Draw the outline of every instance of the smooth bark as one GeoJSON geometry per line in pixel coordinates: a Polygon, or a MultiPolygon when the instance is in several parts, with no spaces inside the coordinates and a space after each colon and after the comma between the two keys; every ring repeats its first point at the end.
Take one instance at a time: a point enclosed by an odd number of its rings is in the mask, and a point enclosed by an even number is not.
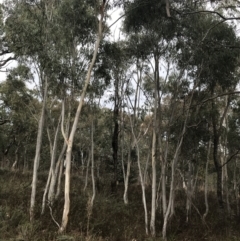
{"type": "Polygon", "coordinates": [[[36,194],[37,182],[38,166],[39,168],[40,155],[42,140],[43,131],[45,115],[45,111],[47,98],[48,85],[47,76],[45,79],[45,83],[43,101],[42,107],[41,114],[38,126],[37,140],[36,147],[34,162],[33,172],[32,185],[31,197],[30,202],[30,221],[32,222],[34,218],[35,204],[36,194]]]}
{"type": "Polygon", "coordinates": [[[98,34],[96,42],[92,60],[88,69],[84,87],[81,94],[79,103],[74,120],[70,134],[69,138],[67,141],[66,163],[65,179],[64,198],[64,207],[61,226],[59,230],[60,233],[64,232],[67,226],[68,222],[68,218],[70,207],[70,181],[71,159],[72,149],[75,133],[76,131],[79,118],[82,108],[84,100],[85,95],[89,84],[92,71],[94,65],[96,60],[97,54],[101,39],[102,39],[102,25],[104,16],[105,6],[105,1],[102,6],[102,11],[99,22],[98,27],[98,34]]]}
{"type": "Polygon", "coordinates": [[[95,174],[94,169],[95,168],[94,161],[94,138],[93,140],[94,126],[93,121],[92,119],[91,132],[91,169],[92,185],[92,192],[91,205],[91,209],[92,209],[94,201],[96,194],[95,178],[95,174]]]}
{"type": "Polygon", "coordinates": [[[54,140],[51,153],[51,163],[50,165],[48,177],[44,192],[42,203],[42,214],[44,213],[45,209],[46,201],[46,197],[48,193],[48,204],[51,206],[54,200],[53,201],[54,197],[53,191],[54,193],[53,185],[51,188],[50,184],[52,181],[52,184],[55,178],[55,168],[56,158],[57,144],[59,132],[59,129],[61,120],[61,116],[60,115],[59,120],[55,134],[54,140]]]}

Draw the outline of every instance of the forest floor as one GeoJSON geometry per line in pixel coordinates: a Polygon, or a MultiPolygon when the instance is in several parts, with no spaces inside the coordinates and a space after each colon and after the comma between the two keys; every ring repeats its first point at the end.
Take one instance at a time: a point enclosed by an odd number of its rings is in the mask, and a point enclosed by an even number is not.
{"type": "MultiPolygon", "coordinates": [[[[160,210],[157,211],[156,224],[157,238],[152,238],[145,236],[144,221],[144,216],[141,193],[141,188],[136,185],[129,188],[129,205],[124,205],[122,198],[124,188],[120,186],[115,194],[111,194],[109,186],[102,186],[96,197],[92,213],[89,213],[88,202],[91,196],[90,191],[82,192],[83,182],[76,174],[72,179],[71,198],[71,207],[66,234],[60,235],[57,233],[58,227],[51,217],[60,223],[63,209],[63,191],[61,197],[52,208],[52,217],[48,206],[43,216],[40,214],[41,210],[42,197],[47,177],[46,174],[39,174],[35,221],[31,224],[29,221],[29,208],[31,189],[31,183],[32,173],[13,172],[0,170],[0,241],[98,241],[161,241],[162,220],[160,210]]],[[[186,195],[181,192],[177,192],[176,199],[176,208],[174,217],[170,220],[168,228],[168,241],[198,241],[203,240],[216,241],[231,241],[240,240],[240,218],[236,214],[236,205],[232,207],[232,214],[230,215],[219,213],[215,194],[209,194],[209,213],[204,224],[202,216],[205,211],[204,197],[202,192],[197,193],[193,201],[192,212],[188,222],[186,222],[186,195]]],[[[147,199],[149,204],[151,199],[150,188],[147,192],[147,199]]],[[[150,205],[148,208],[150,214],[150,205]]]]}

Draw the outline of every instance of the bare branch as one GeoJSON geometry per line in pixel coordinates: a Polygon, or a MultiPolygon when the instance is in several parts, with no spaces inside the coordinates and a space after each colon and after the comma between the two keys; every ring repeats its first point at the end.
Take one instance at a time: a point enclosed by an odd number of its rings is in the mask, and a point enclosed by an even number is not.
{"type": "Polygon", "coordinates": [[[0,61],[0,67],[2,67],[6,65],[9,61],[16,60],[16,59],[15,55],[14,57],[10,57],[2,61],[0,61]]]}
{"type": "Polygon", "coordinates": [[[202,13],[208,13],[215,14],[217,15],[225,21],[234,20],[240,20],[240,17],[231,17],[229,18],[224,16],[218,12],[214,11],[206,10],[202,10],[198,11],[190,12],[182,13],[182,15],[188,15],[202,13]]]}
{"type": "Polygon", "coordinates": [[[225,163],[221,165],[221,168],[227,164],[240,152],[240,147],[235,153],[231,155],[225,163]]]}

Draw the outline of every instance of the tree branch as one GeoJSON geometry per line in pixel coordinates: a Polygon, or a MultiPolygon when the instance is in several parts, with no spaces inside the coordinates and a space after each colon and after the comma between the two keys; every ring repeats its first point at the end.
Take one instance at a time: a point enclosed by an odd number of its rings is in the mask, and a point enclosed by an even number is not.
{"type": "Polygon", "coordinates": [[[210,97],[200,102],[198,105],[201,104],[203,104],[209,101],[217,98],[220,97],[228,95],[240,94],[240,91],[232,91],[234,92],[229,92],[217,95],[217,96],[210,97]]]}
{"type": "Polygon", "coordinates": [[[231,155],[227,161],[223,164],[222,163],[221,168],[230,162],[233,158],[234,157],[240,152],[240,147],[235,153],[231,155]]]}
{"type": "Polygon", "coordinates": [[[11,121],[7,119],[5,120],[0,120],[0,125],[2,125],[8,122],[9,122],[11,121]]]}
{"type": "Polygon", "coordinates": [[[188,15],[202,13],[208,13],[215,14],[217,15],[225,21],[234,20],[240,20],[240,17],[231,17],[229,18],[224,16],[218,12],[214,11],[206,10],[202,10],[198,11],[190,12],[182,13],[182,15],[188,15]]]}
{"type": "Polygon", "coordinates": [[[8,62],[12,60],[16,60],[16,59],[15,55],[14,57],[10,57],[2,61],[0,61],[0,67],[1,67],[5,66],[8,62]]]}

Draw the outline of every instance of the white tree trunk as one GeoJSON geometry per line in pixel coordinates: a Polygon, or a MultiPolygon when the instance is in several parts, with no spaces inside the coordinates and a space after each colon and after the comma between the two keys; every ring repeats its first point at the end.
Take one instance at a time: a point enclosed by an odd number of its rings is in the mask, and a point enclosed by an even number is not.
{"type": "Polygon", "coordinates": [[[48,201],[49,205],[52,205],[53,200],[54,196],[54,190],[52,185],[50,189],[49,186],[50,186],[50,182],[53,183],[56,178],[55,175],[55,165],[56,159],[57,143],[60,126],[61,118],[61,116],[60,116],[54,139],[54,142],[52,148],[53,148],[51,152],[51,163],[50,165],[48,177],[44,192],[42,203],[42,214],[43,214],[45,210],[46,198],[47,192],[48,194],[48,201]]]}
{"type": "Polygon", "coordinates": [[[89,84],[92,71],[97,55],[98,50],[102,36],[102,25],[104,16],[105,6],[105,2],[103,2],[102,8],[102,12],[100,18],[98,28],[98,34],[97,39],[95,45],[95,49],[93,55],[93,57],[88,70],[87,75],[85,82],[84,88],[83,88],[79,103],[74,120],[69,138],[70,139],[64,141],[67,141],[66,164],[65,177],[65,189],[64,187],[65,194],[64,201],[65,199],[61,226],[59,230],[60,233],[64,232],[67,226],[68,222],[68,218],[70,207],[70,178],[71,162],[71,158],[73,142],[79,118],[83,104],[83,103],[87,88],[89,84]]]}
{"type": "Polygon", "coordinates": [[[175,175],[176,165],[178,158],[179,152],[182,142],[182,137],[181,140],[178,145],[172,162],[171,169],[171,180],[170,191],[168,204],[166,212],[164,219],[163,227],[162,232],[163,240],[166,240],[166,234],[168,221],[171,211],[172,207],[174,204],[173,200],[174,198],[175,185],[174,187],[175,179],[175,175]]]}
{"type": "Polygon", "coordinates": [[[151,209],[151,213],[150,228],[151,234],[154,238],[156,234],[155,226],[156,214],[156,187],[157,189],[156,180],[156,134],[155,129],[153,129],[152,146],[152,194],[151,209]]]}
{"type": "Polygon", "coordinates": [[[85,183],[83,191],[84,189],[84,193],[85,192],[88,185],[88,177],[89,167],[91,159],[91,153],[89,149],[89,151],[88,158],[86,170],[85,179],[85,183]]]}
{"type": "MultiPolygon", "coordinates": [[[[167,226],[170,214],[172,215],[174,212],[174,208],[175,190],[175,176],[176,166],[180,152],[180,150],[182,145],[183,139],[186,129],[188,119],[189,115],[190,107],[192,102],[193,94],[195,92],[192,92],[188,109],[186,114],[182,131],[176,149],[173,159],[171,167],[171,181],[169,199],[168,204],[163,224],[162,233],[163,240],[167,240],[166,239],[167,226]]],[[[193,88],[195,89],[197,85],[193,88]]]]}
{"type": "MultiPolygon", "coordinates": [[[[132,121],[130,114],[130,120],[132,133],[134,140],[134,142],[136,146],[137,154],[137,160],[139,172],[140,181],[142,190],[142,200],[144,208],[145,224],[145,231],[147,236],[149,234],[148,227],[148,214],[146,201],[145,184],[145,177],[146,175],[143,176],[142,171],[140,160],[140,155],[138,143],[139,140],[136,137],[135,132],[134,134],[134,130],[133,119],[132,121]]],[[[144,172],[145,175],[147,173],[145,172],[144,172]]],[[[147,169],[147,164],[146,167],[147,169]]],[[[146,169],[144,170],[146,171],[146,169]]],[[[145,133],[146,135],[146,132],[145,133]]],[[[147,161],[148,163],[148,160],[147,161]]]]}
{"type": "Polygon", "coordinates": [[[36,148],[34,161],[33,174],[32,183],[32,187],[30,203],[30,221],[32,222],[34,218],[35,199],[36,197],[37,179],[38,170],[40,157],[40,153],[42,141],[43,127],[44,127],[45,111],[47,98],[48,84],[47,78],[46,76],[44,85],[45,84],[43,100],[41,115],[38,126],[38,130],[36,148]]]}
{"type": "Polygon", "coordinates": [[[93,136],[94,128],[93,121],[92,119],[91,136],[91,164],[92,162],[91,168],[92,184],[92,191],[91,206],[91,210],[93,207],[93,205],[96,194],[95,180],[95,176],[94,169],[95,168],[94,163],[94,143],[93,136]]]}
{"type": "Polygon", "coordinates": [[[145,184],[144,178],[142,174],[141,166],[140,161],[140,156],[138,144],[136,144],[137,154],[138,155],[137,158],[139,173],[140,179],[142,190],[142,199],[144,208],[145,224],[145,230],[147,236],[149,234],[148,227],[148,214],[146,201],[145,184]]]}
{"type": "MultiPolygon", "coordinates": [[[[59,159],[59,170],[58,177],[57,188],[55,198],[56,201],[58,199],[61,191],[61,182],[63,170],[64,161],[63,157],[63,155],[61,159],[59,159]]],[[[65,148],[64,152],[66,150],[66,146],[65,148]]]]}

